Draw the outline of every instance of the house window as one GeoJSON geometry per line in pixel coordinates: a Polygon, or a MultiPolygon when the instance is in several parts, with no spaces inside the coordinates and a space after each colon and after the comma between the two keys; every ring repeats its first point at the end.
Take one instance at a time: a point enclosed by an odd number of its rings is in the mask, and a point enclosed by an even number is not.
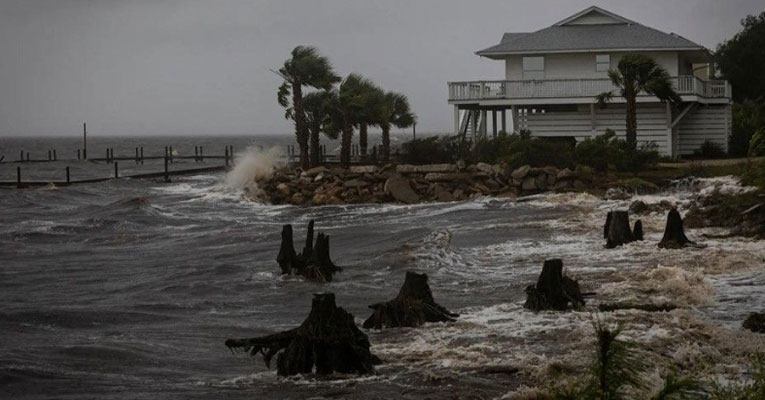
{"type": "Polygon", "coordinates": [[[545,68],[544,57],[541,56],[537,57],[523,57],[523,80],[541,80],[545,78],[545,68]]]}
{"type": "Polygon", "coordinates": [[[596,55],[596,71],[599,72],[607,72],[610,68],[610,55],[606,54],[600,54],[596,55]]]}

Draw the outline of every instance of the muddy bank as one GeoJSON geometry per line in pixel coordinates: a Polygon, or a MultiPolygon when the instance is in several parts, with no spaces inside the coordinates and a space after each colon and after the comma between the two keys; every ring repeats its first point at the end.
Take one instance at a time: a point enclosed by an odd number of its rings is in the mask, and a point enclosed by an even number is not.
{"type": "Polygon", "coordinates": [[[590,190],[597,187],[592,170],[585,168],[559,170],[555,167],[533,168],[528,166],[512,169],[503,164],[479,164],[467,166],[456,164],[361,166],[354,166],[349,169],[318,167],[304,171],[287,167],[275,170],[273,174],[256,179],[257,188],[248,192],[249,197],[274,204],[313,205],[373,203],[400,203],[411,204],[425,202],[441,202],[462,201],[487,196],[509,198],[551,191],[581,191],[590,190]]]}

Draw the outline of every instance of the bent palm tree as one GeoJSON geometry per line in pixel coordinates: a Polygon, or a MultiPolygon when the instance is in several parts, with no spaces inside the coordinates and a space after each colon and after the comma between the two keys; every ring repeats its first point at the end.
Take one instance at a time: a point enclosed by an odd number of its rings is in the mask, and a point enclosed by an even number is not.
{"type": "Polygon", "coordinates": [[[307,86],[327,90],[331,89],[334,83],[339,82],[340,78],[336,76],[328,59],[320,55],[314,47],[298,46],[292,50],[291,58],[286,61],[278,73],[284,80],[278,91],[278,103],[286,109],[285,118],[295,120],[295,132],[300,152],[300,162],[301,168],[305,169],[309,167],[308,148],[308,133],[303,106],[302,86],[307,86]]]}
{"type": "Polygon", "coordinates": [[[307,94],[303,98],[303,104],[307,127],[309,133],[310,151],[310,167],[318,166],[321,160],[320,135],[322,128],[327,122],[328,115],[326,105],[329,93],[325,91],[316,91],[307,94]]]}
{"type": "Polygon", "coordinates": [[[411,111],[407,97],[402,94],[394,92],[387,92],[380,106],[379,125],[382,130],[382,160],[388,161],[390,154],[390,130],[392,126],[398,128],[407,128],[412,126],[416,121],[416,117],[411,111]]]}
{"type": "MultiPolygon", "coordinates": [[[[627,54],[620,60],[616,69],[609,70],[608,75],[613,84],[619,89],[620,95],[626,102],[626,140],[634,150],[637,146],[637,120],[636,115],[637,111],[636,100],[640,92],[655,96],[662,102],[668,101],[674,104],[682,103],[680,96],[674,91],[669,73],[651,58],[641,54],[627,54]]],[[[613,95],[610,91],[599,94],[596,98],[598,104],[602,105],[611,100],[613,95]]]]}
{"type": "Polygon", "coordinates": [[[382,92],[374,83],[358,74],[350,74],[340,85],[338,89],[329,92],[326,103],[329,117],[325,130],[330,135],[337,132],[341,132],[341,149],[340,160],[342,166],[347,167],[350,162],[350,156],[351,142],[354,128],[364,122],[368,121],[371,106],[377,102],[377,98],[382,92]]]}

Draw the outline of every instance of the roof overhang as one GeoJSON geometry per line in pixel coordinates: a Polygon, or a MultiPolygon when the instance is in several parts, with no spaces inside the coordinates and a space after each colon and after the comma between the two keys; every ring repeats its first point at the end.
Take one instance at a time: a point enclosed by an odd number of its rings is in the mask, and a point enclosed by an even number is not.
{"type": "Polygon", "coordinates": [[[616,52],[620,53],[637,52],[664,52],[668,51],[687,52],[703,52],[711,57],[711,53],[708,49],[701,47],[679,47],[677,48],[610,48],[590,49],[568,50],[546,50],[524,51],[507,51],[493,52],[484,50],[478,51],[474,54],[492,59],[502,59],[510,55],[527,55],[550,54],[588,53],[607,52],[616,52]]]}

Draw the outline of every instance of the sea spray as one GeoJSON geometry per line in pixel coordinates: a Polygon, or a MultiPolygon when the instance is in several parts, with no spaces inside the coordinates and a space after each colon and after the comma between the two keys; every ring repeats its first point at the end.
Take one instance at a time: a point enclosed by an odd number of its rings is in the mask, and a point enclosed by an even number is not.
{"type": "Polygon", "coordinates": [[[270,178],[276,169],[284,164],[284,156],[281,150],[276,147],[272,147],[266,150],[259,149],[255,147],[249,147],[242,153],[237,154],[236,158],[236,162],[233,169],[227,173],[224,183],[226,187],[233,189],[240,189],[245,191],[249,197],[256,199],[262,199],[264,195],[263,191],[258,185],[258,181],[270,178]]]}

